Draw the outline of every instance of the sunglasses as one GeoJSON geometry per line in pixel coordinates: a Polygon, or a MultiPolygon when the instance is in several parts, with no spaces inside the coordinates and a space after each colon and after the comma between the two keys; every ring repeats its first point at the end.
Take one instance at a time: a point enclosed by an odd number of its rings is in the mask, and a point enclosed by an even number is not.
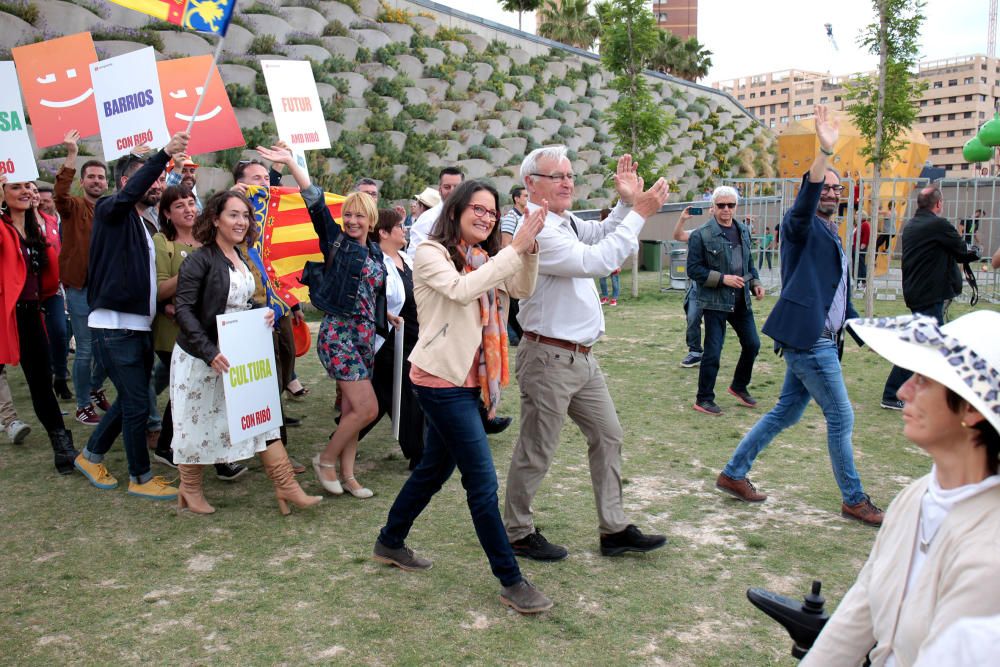
{"type": "Polygon", "coordinates": [[[723,202],[725,203],[718,203],[714,205],[716,208],[725,209],[735,209],[738,205],[735,203],[723,202]]]}
{"type": "Polygon", "coordinates": [[[487,217],[494,223],[499,219],[499,215],[497,211],[492,209],[488,209],[480,205],[473,204],[467,207],[472,210],[473,214],[480,219],[487,217]]]}

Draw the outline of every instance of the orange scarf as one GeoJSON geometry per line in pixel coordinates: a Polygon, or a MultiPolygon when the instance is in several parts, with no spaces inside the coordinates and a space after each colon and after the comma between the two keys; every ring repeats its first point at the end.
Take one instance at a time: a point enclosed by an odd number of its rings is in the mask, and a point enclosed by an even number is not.
{"type": "MultiPolygon", "coordinates": [[[[482,324],[482,343],[480,348],[478,376],[484,404],[491,419],[495,417],[500,400],[502,387],[508,386],[509,382],[507,331],[500,318],[497,288],[491,288],[478,297],[482,324]]],[[[460,248],[465,254],[465,273],[475,270],[490,260],[488,254],[477,246],[468,247],[463,244],[460,248]]]]}

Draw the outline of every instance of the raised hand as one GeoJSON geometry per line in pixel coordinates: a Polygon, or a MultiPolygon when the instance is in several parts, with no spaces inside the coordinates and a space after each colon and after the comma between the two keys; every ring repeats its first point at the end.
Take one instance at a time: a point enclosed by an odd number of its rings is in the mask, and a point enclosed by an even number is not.
{"type": "Polygon", "coordinates": [[[256,150],[261,157],[269,161],[285,165],[290,165],[294,163],[294,157],[290,149],[277,144],[268,149],[262,146],[257,146],[256,150]]]}
{"type": "Polygon", "coordinates": [[[79,148],[78,143],[81,137],[77,130],[74,129],[67,132],[64,138],[64,145],[66,148],[68,153],[74,155],[74,156],[78,154],[79,148]]]}
{"type": "Polygon", "coordinates": [[[667,181],[660,177],[648,190],[638,195],[635,199],[633,210],[645,219],[658,212],[666,201],[669,195],[669,187],[667,181]]]}
{"type": "Polygon", "coordinates": [[[839,137],[839,120],[831,114],[825,105],[816,105],[814,108],[816,132],[821,147],[827,151],[833,151],[836,143],[839,137]]]}
{"type": "Polygon", "coordinates": [[[546,200],[543,200],[541,206],[524,216],[521,223],[515,233],[511,242],[511,246],[520,254],[524,254],[533,252],[536,246],[536,236],[543,229],[548,213],[548,204],[546,200]]]}
{"type": "Polygon", "coordinates": [[[187,132],[179,132],[173,136],[164,148],[164,152],[173,157],[179,154],[186,152],[190,138],[190,134],[187,132]]]}
{"type": "Polygon", "coordinates": [[[618,161],[616,172],[614,175],[615,189],[623,203],[629,206],[633,206],[636,195],[642,191],[642,181],[638,174],[638,163],[634,162],[630,154],[624,154],[618,161]]]}

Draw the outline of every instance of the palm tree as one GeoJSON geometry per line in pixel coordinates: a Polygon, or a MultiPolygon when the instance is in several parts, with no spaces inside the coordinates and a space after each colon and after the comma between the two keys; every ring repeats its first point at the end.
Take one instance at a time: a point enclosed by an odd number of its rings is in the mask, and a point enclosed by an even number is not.
{"type": "Polygon", "coordinates": [[[522,12],[530,12],[538,10],[542,3],[542,0],[501,0],[500,4],[503,10],[518,13],[518,29],[522,31],[522,12]]]}
{"type": "Polygon", "coordinates": [[[664,31],[659,34],[657,46],[650,58],[648,66],[652,69],[694,82],[699,78],[706,76],[712,65],[711,56],[712,52],[708,50],[693,37],[683,40],[668,31],[664,31]]]}
{"type": "Polygon", "coordinates": [[[546,0],[539,12],[538,34],[546,38],[583,49],[590,49],[600,34],[600,24],[597,17],[589,13],[589,0],[546,0]]]}

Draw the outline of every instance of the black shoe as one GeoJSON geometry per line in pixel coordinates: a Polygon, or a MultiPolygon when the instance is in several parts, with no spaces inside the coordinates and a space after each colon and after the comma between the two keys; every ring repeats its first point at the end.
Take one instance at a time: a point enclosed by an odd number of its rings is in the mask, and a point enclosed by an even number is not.
{"type": "Polygon", "coordinates": [[[158,449],[154,450],[152,458],[156,461],[169,467],[177,470],[177,465],[173,462],[172,457],[173,455],[172,450],[161,451],[158,449]]]}
{"type": "Polygon", "coordinates": [[[300,427],[302,423],[301,419],[300,419],[285,415],[283,419],[284,426],[289,427],[300,427]]]}
{"type": "Polygon", "coordinates": [[[695,353],[689,352],[680,363],[680,366],[686,368],[691,368],[697,366],[701,363],[701,355],[695,353]]]}
{"type": "Polygon", "coordinates": [[[694,410],[710,415],[717,416],[722,414],[722,409],[713,401],[705,400],[703,401],[697,401],[693,406],[694,410]]]}
{"type": "Polygon", "coordinates": [[[512,424],[512,417],[495,417],[492,419],[484,419],[483,423],[486,434],[499,434],[506,430],[512,424]]]}
{"type": "Polygon", "coordinates": [[[600,547],[602,556],[618,556],[630,551],[637,552],[648,552],[659,548],[665,545],[667,540],[664,535],[645,535],[634,525],[629,524],[624,531],[613,534],[600,536],[600,547]]]}
{"type": "Polygon", "coordinates": [[[519,540],[512,542],[511,545],[516,556],[523,557],[539,561],[559,561],[565,559],[568,555],[568,551],[565,547],[548,542],[536,527],[535,532],[519,540]]]}
{"type": "Polygon", "coordinates": [[[54,392],[59,399],[65,401],[73,399],[73,395],[68,387],[67,382],[65,378],[54,378],[53,387],[54,392]]]}
{"type": "Polygon", "coordinates": [[[79,454],[73,445],[72,432],[64,429],[49,432],[50,443],[54,454],[54,465],[58,473],[64,475],[70,474],[75,470],[74,462],[79,454]]]}
{"type": "Polygon", "coordinates": [[[215,464],[216,476],[219,480],[226,481],[234,481],[247,472],[248,468],[242,464],[236,463],[224,463],[220,464],[215,464]]]}
{"type": "Polygon", "coordinates": [[[904,406],[904,401],[897,399],[893,399],[889,400],[883,399],[879,405],[884,409],[899,410],[903,410],[904,406]]]}

